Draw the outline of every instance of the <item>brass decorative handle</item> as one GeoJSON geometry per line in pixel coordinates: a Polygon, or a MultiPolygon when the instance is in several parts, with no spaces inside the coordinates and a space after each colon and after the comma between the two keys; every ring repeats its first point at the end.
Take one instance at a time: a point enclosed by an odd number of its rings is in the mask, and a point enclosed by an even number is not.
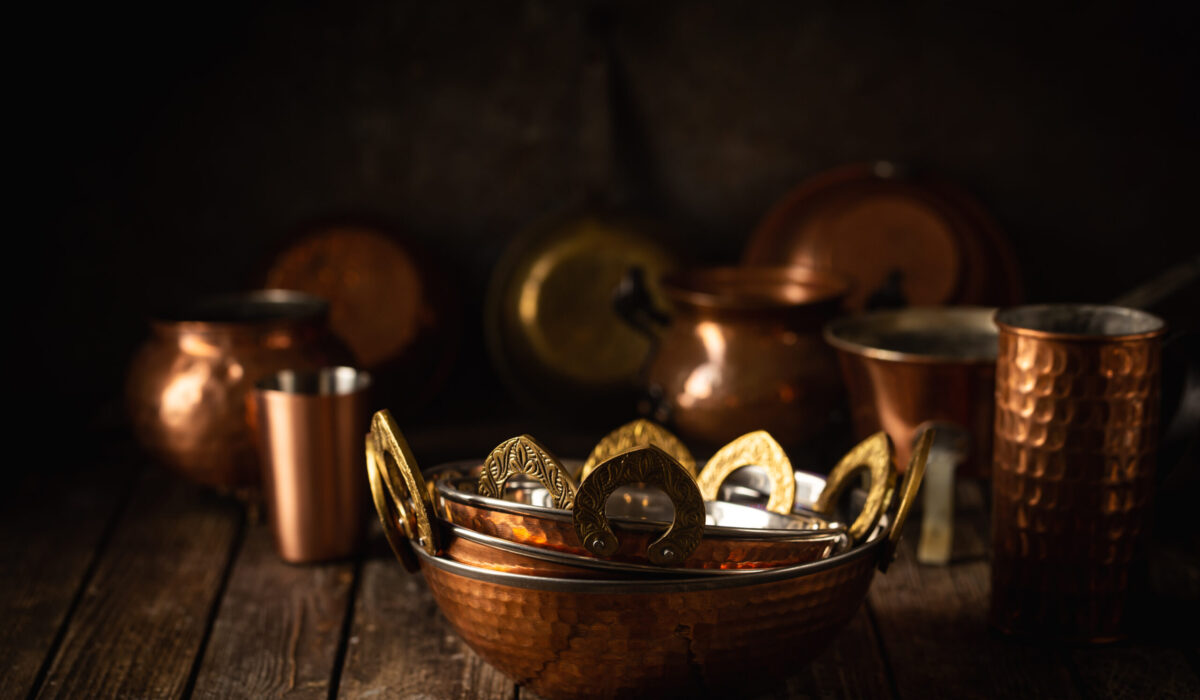
{"type": "Polygon", "coordinates": [[[901,499],[894,519],[890,527],[885,555],[879,564],[879,568],[884,572],[895,557],[895,552],[903,531],[903,527],[915,501],[923,479],[929,453],[936,433],[933,428],[924,431],[913,450],[907,470],[900,486],[901,499]]]}
{"type": "Polygon", "coordinates": [[[407,544],[414,540],[428,553],[436,555],[437,543],[432,526],[434,515],[428,490],[410,448],[388,410],[381,410],[374,415],[367,441],[367,459],[368,473],[372,480],[373,498],[385,532],[394,551],[407,568],[409,564],[402,552],[407,544]]]}
{"type": "Polygon", "coordinates": [[[383,483],[383,477],[381,473],[383,459],[374,436],[368,433],[365,437],[366,460],[368,477],[372,499],[386,538],[394,554],[408,572],[415,573],[419,568],[419,564],[412,550],[409,538],[401,528],[400,523],[405,521],[406,517],[393,502],[383,483]]]}
{"type": "Polygon", "coordinates": [[[679,439],[666,429],[654,422],[644,419],[638,419],[617,428],[604,437],[593,449],[586,460],[580,473],[580,480],[586,479],[598,464],[617,454],[638,447],[653,445],[665,451],[692,475],[697,473],[695,459],[679,439]]]}
{"type": "Polygon", "coordinates": [[[647,555],[650,562],[659,565],[677,565],[685,560],[699,544],[705,521],[704,503],[694,478],[671,456],[657,446],[649,445],[620,453],[599,464],[579,487],[573,511],[575,529],[580,541],[587,550],[600,557],[610,556],[618,550],[619,539],[610,526],[605,510],[608,498],[619,487],[640,483],[659,488],[667,494],[674,506],[674,519],[665,533],[649,545],[647,555]]]}
{"type": "Polygon", "coordinates": [[[861,541],[870,533],[890,503],[895,491],[896,476],[891,463],[891,443],[886,433],[881,431],[872,435],[854,447],[842,458],[829,475],[826,486],[817,500],[815,507],[818,512],[829,513],[851,483],[851,478],[866,469],[869,476],[869,484],[866,502],[861,512],[849,529],[850,536],[856,542],[861,541]]]}
{"type": "Polygon", "coordinates": [[[478,484],[478,493],[483,496],[502,499],[505,485],[509,478],[518,474],[525,474],[535,479],[550,492],[554,508],[569,509],[574,505],[576,487],[568,472],[554,456],[529,435],[522,435],[505,441],[492,450],[484,464],[478,484]]]}
{"type": "Polygon", "coordinates": [[[766,509],[777,513],[791,514],[795,498],[795,475],[791,464],[782,447],[767,431],[760,430],[740,436],[717,451],[699,474],[697,481],[701,494],[706,501],[716,500],[721,485],[732,472],[744,466],[762,466],[767,470],[772,486],[766,509]]]}

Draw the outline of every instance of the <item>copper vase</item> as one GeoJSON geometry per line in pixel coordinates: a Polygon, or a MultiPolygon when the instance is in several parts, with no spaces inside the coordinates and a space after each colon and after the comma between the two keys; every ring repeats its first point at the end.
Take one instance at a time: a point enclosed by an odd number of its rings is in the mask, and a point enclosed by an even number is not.
{"type": "Polygon", "coordinates": [[[1149,526],[1159,432],[1161,345],[1165,327],[1161,320],[1144,312],[1109,306],[1054,305],[1011,308],[998,313],[999,351],[996,373],[993,484],[993,551],[991,624],[1004,632],[1049,639],[1083,642],[1110,641],[1124,636],[1132,585],[1149,526]]]}
{"type": "Polygon", "coordinates": [[[255,444],[248,421],[246,395],[257,380],[282,369],[308,370],[348,361],[349,351],[327,331],[327,304],[318,297],[292,291],[266,290],[209,298],[151,321],[152,333],[133,358],[126,385],[127,405],[137,438],[154,457],[195,482],[231,491],[257,487],[260,480],[255,444]]]}
{"type": "Polygon", "coordinates": [[[833,413],[843,405],[844,393],[834,353],[821,338],[822,326],[839,311],[850,284],[832,270],[804,267],[729,267],[692,270],[664,278],[661,289],[673,304],[673,316],[661,336],[656,353],[649,366],[647,379],[652,397],[657,396],[659,419],[670,422],[682,437],[706,446],[717,446],[754,430],[767,430],[789,449],[805,446],[829,428],[833,413]]]}

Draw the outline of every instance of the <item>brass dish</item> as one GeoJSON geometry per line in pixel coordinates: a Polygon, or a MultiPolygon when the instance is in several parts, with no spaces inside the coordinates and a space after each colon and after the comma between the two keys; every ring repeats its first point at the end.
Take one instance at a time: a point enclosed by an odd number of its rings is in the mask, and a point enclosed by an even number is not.
{"type": "MultiPolygon", "coordinates": [[[[471,566],[417,550],[421,569],[442,613],[471,648],[512,680],[545,698],[684,697],[722,693],[747,694],[758,685],[789,674],[823,650],[860,607],[876,569],[886,571],[923,475],[922,449],[918,449],[901,485],[901,501],[894,515],[883,516],[863,545],[821,561],[730,576],[640,580],[593,580],[520,575],[471,566]]],[[[381,511],[387,529],[394,537],[398,531],[381,511]]]]}

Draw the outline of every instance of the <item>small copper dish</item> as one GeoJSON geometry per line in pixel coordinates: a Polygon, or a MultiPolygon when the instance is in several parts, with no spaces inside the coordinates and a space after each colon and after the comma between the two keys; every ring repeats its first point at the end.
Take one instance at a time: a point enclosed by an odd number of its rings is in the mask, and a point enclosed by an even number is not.
{"type": "MultiPolygon", "coordinates": [[[[550,700],[558,698],[675,697],[752,691],[754,686],[787,675],[823,650],[860,607],[876,569],[886,570],[921,481],[931,434],[924,436],[899,488],[898,507],[879,517],[863,542],[840,554],[814,562],[729,575],[615,580],[524,575],[456,562],[438,554],[434,541],[427,539],[433,510],[416,493],[427,495],[426,486],[390,416],[377,413],[369,440],[375,451],[367,463],[385,534],[407,567],[416,562],[444,615],[471,649],[517,683],[550,700]],[[417,538],[415,555],[409,537],[417,538]]],[[[662,464],[661,449],[641,446],[621,454],[647,455],[645,464],[662,464]]],[[[610,478],[616,470],[606,462],[590,477],[610,478]]]]}

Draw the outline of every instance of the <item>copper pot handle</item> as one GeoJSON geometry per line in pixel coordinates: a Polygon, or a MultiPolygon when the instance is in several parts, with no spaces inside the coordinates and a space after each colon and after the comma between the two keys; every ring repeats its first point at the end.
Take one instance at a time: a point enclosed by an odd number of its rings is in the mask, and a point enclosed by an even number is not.
{"type": "Polygon", "coordinates": [[[574,527],[580,541],[589,552],[600,557],[612,556],[618,549],[619,539],[612,529],[605,512],[607,500],[618,487],[641,483],[659,488],[667,494],[674,506],[674,519],[665,533],[647,547],[647,558],[655,565],[679,565],[695,550],[702,536],[705,520],[704,503],[694,478],[671,456],[657,446],[649,445],[622,452],[599,464],[579,487],[573,510],[574,527]]]}
{"type": "Polygon", "coordinates": [[[492,450],[484,464],[478,484],[478,493],[484,497],[503,498],[505,483],[512,477],[518,474],[528,475],[545,487],[551,495],[553,507],[563,509],[570,509],[574,505],[576,494],[576,485],[568,472],[553,455],[529,435],[522,435],[505,441],[492,450]]]}
{"type": "Polygon", "coordinates": [[[863,469],[867,470],[869,481],[866,503],[859,515],[849,528],[849,534],[856,543],[862,541],[872,530],[889,505],[895,492],[896,475],[892,467],[891,455],[892,451],[890,440],[885,432],[880,431],[865,439],[849,451],[832,470],[827,480],[827,485],[818,498],[814,508],[819,512],[830,513],[846,489],[851,486],[851,477],[857,476],[863,469]]]}
{"type": "Polygon", "coordinates": [[[937,430],[931,428],[924,431],[914,447],[906,472],[900,485],[900,502],[888,533],[888,540],[884,555],[879,564],[879,569],[885,572],[895,557],[896,549],[902,535],[904,525],[915,501],[925,473],[928,456],[937,430]]]}
{"type": "Polygon", "coordinates": [[[744,466],[760,466],[766,469],[772,485],[766,509],[781,514],[791,514],[794,505],[795,495],[795,474],[789,459],[781,446],[767,431],[759,430],[741,436],[719,449],[707,463],[696,480],[703,498],[707,501],[717,500],[720,487],[731,473],[744,466]]]}
{"type": "Polygon", "coordinates": [[[433,529],[434,514],[428,490],[412,452],[388,410],[381,410],[374,415],[367,441],[367,464],[373,499],[385,533],[396,555],[408,569],[415,561],[405,549],[414,539],[428,554],[436,554],[438,545],[433,529]]]}
{"type": "Polygon", "coordinates": [[[608,434],[594,447],[584,464],[579,476],[580,480],[586,479],[598,464],[621,452],[637,447],[652,445],[659,447],[681,464],[691,475],[696,476],[696,460],[676,436],[658,424],[645,419],[638,419],[619,427],[608,434]]]}

